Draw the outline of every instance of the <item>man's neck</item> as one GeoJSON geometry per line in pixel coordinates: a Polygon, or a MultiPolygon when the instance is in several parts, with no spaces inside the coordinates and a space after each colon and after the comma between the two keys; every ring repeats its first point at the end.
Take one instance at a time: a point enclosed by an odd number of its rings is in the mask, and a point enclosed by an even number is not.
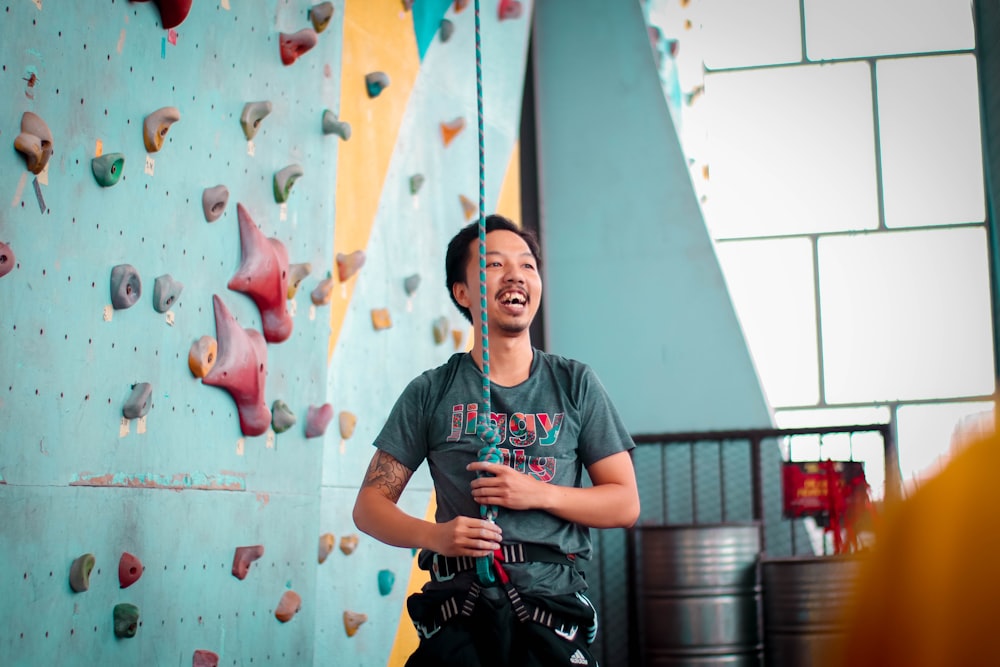
{"type": "MultiPolygon", "coordinates": [[[[529,336],[526,331],[524,335],[511,338],[491,336],[489,349],[490,375],[491,381],[502,386],[514,386],[525,381],[529,377],[533,356],[533,350],[529,336]]],[[[481,338],[477,333],[475,345],[471,353],[474,361],[481,368],[482,353],[481,338]]]]}

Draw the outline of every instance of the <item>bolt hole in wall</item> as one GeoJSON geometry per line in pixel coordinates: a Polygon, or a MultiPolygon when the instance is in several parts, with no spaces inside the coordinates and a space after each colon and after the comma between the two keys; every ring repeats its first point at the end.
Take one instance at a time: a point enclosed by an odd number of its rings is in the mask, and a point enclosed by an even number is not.
{"type": "MultiPolygon", "coordinates": [[[[691,165],[691,176],[760,377],[779,427],[890,422],[896,430],[902,476],[911,489],[940,468],[970,435],[993,427],[994,366],[979,105],[972,14],[967,3],[923,3],[900,30],[889,2],[802,3],[766,7],[739,2],[687,3],[645,1],[649,23],[658,31],[657,50],[664,91],[691,165]],[[934,105],[926,105],[927,81],[936,81],[934,105]]],[[[800,438],[784,454],[804,460],[847,455],[851,444],[842,438],[800,438]]],[[[876,448],[859,445],[874,492],[881,497],[885,477],[876,448]]]]}

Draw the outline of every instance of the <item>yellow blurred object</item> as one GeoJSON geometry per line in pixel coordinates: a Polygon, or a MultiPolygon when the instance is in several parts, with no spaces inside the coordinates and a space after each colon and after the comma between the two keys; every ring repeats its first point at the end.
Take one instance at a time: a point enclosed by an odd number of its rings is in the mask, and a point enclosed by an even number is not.
{"type": "Polygon", "coordinates": [[[845,640],[837,654],[830,655],[829,667],[923,667],[1000,665],[1000,644],[995,637],[1000,610],[1000,514],[994,494],[1000,472],[1000,440],[995,433],[970,441],[938,475],[926,481],[912,496],[894,507],[888,507],[870,556],[859,574],[857,596],[848,612],[845,640]]]}
{"type": "Polygon", "coordinates": [[[371,309],[371,318],[373,326],[375,330],[382,330],[391,328],[392,324],[391,317],[389,310],[385,308],[379,309],[371,309]]]}

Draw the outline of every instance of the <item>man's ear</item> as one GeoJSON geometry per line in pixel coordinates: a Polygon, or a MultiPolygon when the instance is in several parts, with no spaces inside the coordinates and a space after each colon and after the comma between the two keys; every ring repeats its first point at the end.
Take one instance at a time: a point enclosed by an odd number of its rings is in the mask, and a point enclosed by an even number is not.
{"type": "Polygon", "coordinates": [[[466,308],[471,308],[472,302],[470,298],[468,285],[464,282],[457,282],[452,285],[452,291],[454,298],[458,304],[466,308]]]}

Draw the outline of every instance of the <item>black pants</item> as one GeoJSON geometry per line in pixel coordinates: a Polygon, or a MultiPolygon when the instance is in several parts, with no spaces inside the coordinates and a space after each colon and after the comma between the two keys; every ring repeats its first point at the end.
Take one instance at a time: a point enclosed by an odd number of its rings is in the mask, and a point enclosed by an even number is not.
{"type": "Polygon", "coordinates": [[[441,604],[453,594],[434,591],[411,595],[407,602],[408,610],[413,621],[426,629],[430,636],[421,635],[419,647],[406,663],[407,667],[543,667],[579,665],[597,667],[597,660],[589,651],[588,635],[596,628],[596,610],[574,595],[540,598],[521,596],[529,608],[539,607],[552,613],[558,621],[554,629],[530,620],[521,622],[513,611],[509,599],[502,588],[489,588],[482,591],[470,616],[458,615],[443,623],[436,621],[441,604]]]}

